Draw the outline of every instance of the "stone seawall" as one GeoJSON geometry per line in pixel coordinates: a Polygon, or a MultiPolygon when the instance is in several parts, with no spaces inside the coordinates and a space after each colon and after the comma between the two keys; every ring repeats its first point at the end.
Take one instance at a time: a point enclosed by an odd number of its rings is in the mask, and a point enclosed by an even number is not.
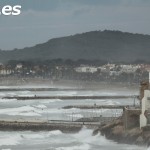
{"type": "Polygon", "coordinates": [[[82,125],[74,124],[66,124],[68,125],[61,123],[63,124],[59,123],[55,123],[39,122],[20,122],[14,121],[16,122],[12,121],[0,121],[0,130],[3,131],[22,131],[26,130],[37,131],[46,131],[59,130],[65,133],[69,132],[70,133],[74,133],[78,132],[82,129],[82,125]]]}
{"type": "Polygon", "coordinates": [[[47,99],[56,99],[69,100],[73,99],[74,100],[79,100],[83,99],[81,100],[90,99],[94,99],[98,100],[105,99],[122,99],[120,98],[124,99],[122,98],[126,99],[131,98],[135,98],[135,96],[123,96],[125,95],[121,96],[120,95],[118,96],[38,96],[34,95],[36,96],[13,96],[3,97],[3,99],[10,99],[25,100],[29,100],[33,99],[31,100],[47,99]]]}

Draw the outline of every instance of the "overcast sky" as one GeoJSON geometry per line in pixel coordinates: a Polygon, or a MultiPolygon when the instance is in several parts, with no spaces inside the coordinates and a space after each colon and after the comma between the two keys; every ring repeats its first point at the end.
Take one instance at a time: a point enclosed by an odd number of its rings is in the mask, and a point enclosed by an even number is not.
{"type": "Polygon", "coordinates": [[[16,48],[20,48],[33,46],[36,44],[45,42],[52,38],[63,36],[71,35],[84,32],[96,30],[106,30],[104,29],[113,30],[119,30],[127,32],[150,34],[150,0],[0,0],[0,7],[7,5],[14,5],[18,4],[22,5],[22,11],[21,15],[17,16],[0,16],[0,49],[7,50],[16,48]]]}

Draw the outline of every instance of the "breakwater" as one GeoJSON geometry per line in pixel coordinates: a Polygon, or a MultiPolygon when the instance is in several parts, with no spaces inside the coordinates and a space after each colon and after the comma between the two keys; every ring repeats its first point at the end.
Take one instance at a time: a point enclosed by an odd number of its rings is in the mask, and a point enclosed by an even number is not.
{"type": "Polygon", "coordinates": [[[78,122],[64,121],[55,120],[46,122],[41,121],[41,122],[23,121],[2,121],[4,120],[0,121],[0,130],[3,131],[23,131],[27,130],[34,131],[46,131],[59,130],[65,133],[74,133],[78,132],[83,128],[81,127],[85,126],[89,128],[94,128],[98,127],[100,123],[98,122],[86,122],[80,121],[78,122]]]}
{"type": "Polygon", "coordinates": [[[36,100],[41,99],[39,100],[44,99],[56,99],[69,100],[73,99],[74,100],[79,100],[83,99],[81,100],[88,99],[94,99],[98,100],[103,99],[123,99],[134,98],[138,98],[138,96],[132,96],[134,95],[130,96],[123,96],[125,95],[121,96],[38,96],[34,95],[36,96],[11,96],[3,97],[3,99],[10,99],[25,100],[36,100]]]}
{"type": "Polygon", "coordinates": [[[68,88],[70,89],[66,88],[61,88],[63,89],[59,88],[2,88],[1,90],[0,88],[0,92],[4,92],[15,91],[65,91],[63,90],[68,91],[70,91],[74,90],[79,91],[85,90],[87,89],[73,88],[68,88]]]}
{"type": "Polygon", "coordinates": [[[73,133],[75,132],[79,132],[81,130],[82,126],[81,124],[68,124],[60,123],[54,122],[56,123],[40,122],[26,122],[10,121],[0,121],[0,130],[5,131],[22,131],[26,130],[35,131],[46,131],[59,130],[65,133],[70,132],[68,133],[73,132],[73,133]]]}
{"type": "Polygon", "coordinates": [[[135,107],[133,108],[138,107],[140,106],[136,105],[138,106],[133,105],[135,106],[131,105],[71,105],[67,106],[64,106],[63,109],[80,108],[78,109],[124,109],[125,107],[129,108],[130,107],[135,107]]]}

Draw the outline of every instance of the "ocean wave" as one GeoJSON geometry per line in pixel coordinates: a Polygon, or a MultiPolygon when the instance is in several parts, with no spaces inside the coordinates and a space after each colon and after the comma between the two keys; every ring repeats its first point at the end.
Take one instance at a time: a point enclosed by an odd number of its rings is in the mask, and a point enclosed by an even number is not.
{"type": "Polygon", "coordinates": [[[57,102],[63,102],[63,100],[57,99],[50,100],[52,99],[48,100],[43,100],[38,102],[42,104],[47,104],[57,102]]]}
{"type": "Polygon", "coordinates": [[[82,145],[75,146],[65,147],[61,147],[55,149],[57,150],[90,150],[90,145],[88,144],[80,144],[82,145]]]}
{"type": "Polygon", "coordinates": [[[26,94],[31,93],[31,91],[20,91],[21,94],[26,94]]]}
{"type": "Polygon", "coordinates": [[[0,93],[0,97],[3,97],[7,94],[4,93],[0,93]]]}
{"type": "Polygon", "coordinates": [[[33,107],[29,106],[21,106],[23,107],[13,108],[0,109],[0,114],[5,114],[13,116],[19,115],[24,116],[41,116],[40,113],[40,111],[39,111],[33,107]]]}
{"type": "Polygon", "coordinates": [[[15,101],[17,101],[17,99],[0,99],[0,103],[10,102],[15,101]]]}
{"type": "Polygon", "coordinates": [[[67,109],[68,110],[64,109],[60,108],[61,109],[57,108],[51,108],[47,109],[43,109],[42,112],[43,113],[56,114],[60,114],[64,113],[62,114],[76,113],[81,111],[81,110],[77,108],[67,109]]]}
{"type": "Polygon", "coordinates": [[[47,106],[40,104],[38,105],[33,105],[33,107],[42,109],[47,108],[47,106]]]}
{"type": "Polygon", "coordinates": [[[61,135],[63,133],[59,130],[56,130],[48,132],[48,136],[57,135],[61,135]]]}
{"type": "Polygon", "coordinates": [[[6,96],[17,96],[17,93],[15,92],[10,92],[6,93],[6,96]]]}
{"type": "Polygon", "coordinates": [[[45,137],[46,136],[40,133],[42,132],[37,133],[29,132],[25,132],[21,134],[20,133],[21,138],[25,140],[26,139],[30,140],[37,139],[44,139],[45,137]]]}
{"type": "Polygon", "coordinates": [[[0,146],[5,146],[12,145],[16,145],[20,144],[20,142],[22,139],[19,134],[12,135],[8,135],[2,134],[0,136],[0,146]]]}
{"type": "Polygon", "coordinates": [[[34,94],[17,94],[18,97],[34,97],[36,95],[34,94]]]}
{"type": "Polygon", "coordinates": [[[74,113],[66,116],[76,118],[82,118],[83,116],[84,115],[74,113]]]}
{"type": "Polygon", "coordinates": [[[106,100],[108,101],[105,101],[105,105],[119,105],[121,103],[114,101],[110,100],[106,100]]]}

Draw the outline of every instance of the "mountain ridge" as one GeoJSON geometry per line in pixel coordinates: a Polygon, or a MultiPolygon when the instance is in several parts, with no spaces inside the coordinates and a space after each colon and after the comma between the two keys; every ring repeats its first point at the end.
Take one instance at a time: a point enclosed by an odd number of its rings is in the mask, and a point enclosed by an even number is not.
{"type": "Polygon", "coordinates": [[[42,60],[59,59],[57,58],[66,59],[78,60],[79,59],[94,60],[98,59],[99,60],[104,60],[116,62],[122,61],[126,62],[139,60],[143,60],[147,61],[149,60],[150,52],[150,35],[148,35],[133,33],[117,31],[103,30],[105,31],[94,31],[78,34],[65,37],[55,38],[51,39],[44,43],[38,44],[34,46],[30,47],[26,47],[22,49],[17,49],[9,51],[6,51],[0,50],[0,61],[2,62],[6,62],[10,60],[32,60],[37,59],[42,60]]]}

